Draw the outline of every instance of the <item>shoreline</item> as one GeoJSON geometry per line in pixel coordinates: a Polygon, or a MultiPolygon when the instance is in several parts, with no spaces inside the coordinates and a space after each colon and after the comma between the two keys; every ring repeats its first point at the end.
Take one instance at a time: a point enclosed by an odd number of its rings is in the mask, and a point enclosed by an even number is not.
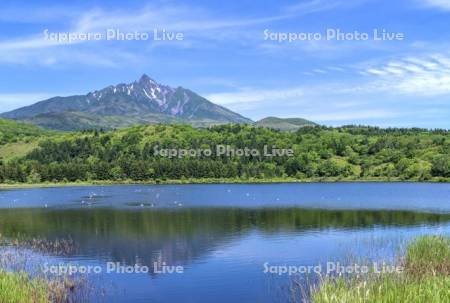
{"type": "Polygon", "coordinates": [[[441,179],[443,178],[428,180],[412,180],[390,179],[380,179],[376,178],[360,179],[323,178],[299,179],[281,178],[283,179],[195,179],[173,180],[155,180],[137,181],[131,180],[109,181],[102,181],[98,180],[94,181],[64,182],[27,183],[0,183],[0,190],[5,189],[17,189],[38,188],[88,186],[102,186],[125,185],[182,185],[205,184],[246,184],[250,185],[255,184],[261,184],[306,183],[441,183],[446,184],[450,183],[450,179],[441,179]]]}

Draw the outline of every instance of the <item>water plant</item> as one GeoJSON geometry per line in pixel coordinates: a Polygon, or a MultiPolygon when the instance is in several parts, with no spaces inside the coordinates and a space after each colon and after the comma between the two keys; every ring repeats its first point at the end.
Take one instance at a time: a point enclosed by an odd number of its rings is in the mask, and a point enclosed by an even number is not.
{"type": "Polygon", "coordinates": [[[312,291],[311,301],[315,303],[356,303],[371,302],[394,303],[402,302],[417,303],[427,302],[432,303],[448,302],[450,298],[450,238],[442,236],[423,236],[414,240],[408,245],[404,258],[400,261],[405,270],[400,274],[395,273],[377,274],[361,277],[345,278],[341,277],[333,278],[325,278],[321,284],[312,291]]]}

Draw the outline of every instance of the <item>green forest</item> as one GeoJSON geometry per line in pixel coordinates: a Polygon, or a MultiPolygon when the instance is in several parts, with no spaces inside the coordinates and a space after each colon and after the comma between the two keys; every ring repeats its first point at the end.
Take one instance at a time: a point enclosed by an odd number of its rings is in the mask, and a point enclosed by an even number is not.
{"type": "Polygon", "coordinates": [[[265,128],[237,124],[216,126],[209,128],[196,128],[186,125],[149,125],[109,131],[93,130],[69,133],[39,132],[35,129],[25,128],[24,142],[19,134],[8,135],[8,129],[0,129],[1,144],[5,147],[12,144],[31,145],[33,148],[22,148],[23,152],[7,159],[2,156],[0,146],[0,183],[82,182],[99,181],[130,182],[164,182],[170,180],[184,180],[191,181],[207,179],[217,179],[235,182],[282,180],[305,181],[336,180],[437,181],[448,182],[450,178],[450,133],[446,130],[438,130],[366,127],[362,126],[348,126],[335,128],[320,126],[303,127],[293,132],[286,132],[265,128]],[[168,158],[154,153],[154,147],[176,149],[215,149],[217,145],[228,145],[238,149],[247,147],[262,150],[265,145],[282,149],[293,149],[294,156],[265,157],[259,156],[226,157],[217,155],[174,158],[168,158]]]}

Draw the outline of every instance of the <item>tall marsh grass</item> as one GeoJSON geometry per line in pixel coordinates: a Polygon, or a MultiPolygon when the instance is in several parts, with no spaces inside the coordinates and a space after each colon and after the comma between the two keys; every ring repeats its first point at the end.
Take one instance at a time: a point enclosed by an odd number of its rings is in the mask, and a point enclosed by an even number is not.
{"type": "Polygon", "coordinates": [[[315,303],[367,303],[371,302],[382,303],[445,303],[450,302],[450,238],[441,236],[424,236],[414,240],[408,245],[404,258],[400,261],[404,267],[404,272],[400,274],[396,273],[374,274],[365,277],[349,278],[338,277],[334,278],[325,278],[318,288],[312,290],[311,301],[315,303]]]}
{"type": "Polygon", "coordinates": [[[34,279],[24,272],[18,273],[7,272],[0,270],[0,302],[5,303],[50,303],[50,300],[48,284],[45,280],[36,278],[34,279]]]}
{"type": "Polygon", "coordinates": [[[41,272],[40,265],[49,255],[64,256],[74,251],[75,245],[71,239],[63,239],[49,240],[41,238],[27,238],[19,236],[15,238],[5,238],[0,233],[0,303],[79,303],[88,302],[91,288],[85,276],[53,275],[46,275],[41,272]]]}

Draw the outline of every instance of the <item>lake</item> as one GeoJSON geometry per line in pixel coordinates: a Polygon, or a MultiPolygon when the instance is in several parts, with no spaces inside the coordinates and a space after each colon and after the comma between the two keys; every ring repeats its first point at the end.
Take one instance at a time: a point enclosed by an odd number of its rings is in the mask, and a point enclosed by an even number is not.
{"type": "MultiPolygon", "coordinates": [[[[86,296],[93,302],[300,302],[305,292],[302,285],[314,284],[317,277],[314,273],[290,275],[267,272],[268,266],[295,266],[299,268],[324,265],[328,262],[379,261],[393,262],[409,239],[421,234],[450,234],[450,184],[426,183],[306,183],[302,184],[267,184],[255,185],[233,184],[207,185],[128,185],[18,189],[0,191],[0,233],[5,237],[68,239],[73,242],[73,249],[62,254],[45,251],[26,251],[38,264],[90,266],[100,270],[85,275],[96,290],[86,296]],[[108,265],[117,264],[135,268],[131,273],[108,270],[108,265]],[[135,272],[147,266],[149,272],[135,272]],[[163,272],[179,268],[183,272],[163,272]]],[[[2,253],[10,251],[12,247],[2,247],[2,253]]]]}

